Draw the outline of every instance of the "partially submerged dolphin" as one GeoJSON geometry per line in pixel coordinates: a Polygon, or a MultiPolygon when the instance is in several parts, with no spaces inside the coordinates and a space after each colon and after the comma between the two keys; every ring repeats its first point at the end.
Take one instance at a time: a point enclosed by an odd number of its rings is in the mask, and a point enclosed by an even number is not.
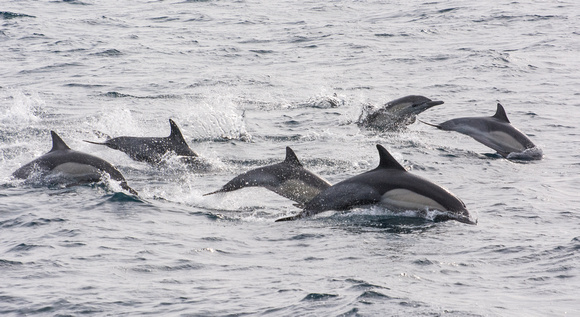
{"type": "Polygon", "coordinates": [[[84,140],[86,142],[99,145],[105,145],[111,148],[124,152],[136,161],[142,161],[154,164],[161,162],[165,155],[169,153],[173,153],[178,156],[193,158],[199,157],[187,144],[180,130],[174,121],[170,119],[171,132],[168,137],[134,137],[122,136],[109,139],[102,143],[84,140]]]}
{"type": "MultiPolygon", "coordinates": [[[[448,131],[455,131],[469,136],[481,143],[495,150],[501,155],[506,158],[512,153],[521,153],[528,149],[538,148],[533,143],[526,135],[516,128],[512,126],[502,105],[498,102],[496,113],[490,117],[466,117],[449,120],[437,125],[424,122],[429,125],[448,131]]],[[[529,158],[541,159],[541,151],[529,158]]]]}
{"type": "Polygon", "coordinates": [[[283,221],[294,220],[314,215],[329,210],[347,210],[356,206],[381,203],[387,207],[397,210],[411,210],[426,211],[427,209],[441,211],[434,216],[434,221],[449,220],[456,220],[463,223],[476,224],[471,219],[468,211],[462,201],[447,190],[423,178],[407,172],[391,155],[383,146],[377,145],[380,158],[379,166],[372,170],[338,183],[324,190],[310,201],[306,203],[302,212],[295,216],[279,219],[275,221],[283,221]]]}
{"type": "Polygon", "coordinates": [[[234,178],[226,184],[219,190],[204,195],[209,195],[237,190],[245,187],[258,186],[264,187],[282,196],[301,204],[308,202],[321,191],[331,186],[328,182],[317,175],[305,169],[298,159],[295,153],[290,147],[286,147],[286,157],[283,162],[251,170],[234,178]]]}
{"type": "Polygon", "coordinates": [[[417,115],[426,110],[434,106],[443,104],[443,101],[434,101],[423,96],[415,95],[409,95],[389,102],[382,107],[383,108],[376,109],[372,106],[365,108],[358,120],[358,125],[371,129],[384,131],[389,130],[396,130],[401,129],[415,122],[417,115]]]}
{"type": "Polygon", "coordinates": [[[67,180],[71,180],[77,183],[86,183],[95,182],[101,180],[103,173],[107,173],[114,180],[119,181],[122,188],[128,191],[132,194],[137,195],[137,192],[128,186],[126,181],[122,174],[112,165],[106,161],[97,157],[84,153],[72,150],[54,131],[51,131],[53,145],[51,150],[47,153],[18,169],[12,174],[14,178],[26,179],[33,175],[37,175],[44,178],[51,176],[59,177],[60,176],[67,180]]]}

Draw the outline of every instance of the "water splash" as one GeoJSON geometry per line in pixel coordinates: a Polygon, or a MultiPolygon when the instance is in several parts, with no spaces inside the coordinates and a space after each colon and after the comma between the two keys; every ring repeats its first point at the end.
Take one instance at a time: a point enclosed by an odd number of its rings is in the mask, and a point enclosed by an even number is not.
{"type": "Polygon", "coordinates": [[[540,148],[536,147],[534,147],[525,150],[521,152],[517,152],[510,153],[507,157],[507,159],[514,160],[528,161],[535,160],[541,160],[543,157],[543,152],[540,148]]]}
{"type": "Polygon", "coordinates": [[[46,103],[36,92],[26,93],[20,90],[6,90],[1,97],[2,102],[0,105],[0,122],[9,123],[17,122],[21,124],[28,124],[39,121],[45,112],[46,103]]]}
{"type": "Polygon", "coordinates": [[[94,122],[92,125],[95,129],[94,133],[100,136],[103,135],[110,137],[114,137],[123,135],[128,136],[138,136],[143,135],[144,131],[140,128],[139,123],[133,116],[133,112],[126,108],[119,108],[115,109],[111,109],[106,111],[101,111],[98,117],[94,118],[94,122]]]}
{"type": "MultiPolygon", "coordinates": [[[[246,142],[251,141],[252,137],[247,131],[244,116],[244,112],[239,110],[234,98],[232,95],[225,93],[215,93],[210,94],[200,102],[189,107],[190,115],[189,121],[195,121],[194,127],[197,131],[196,135],[201,139],[206,139],[215,140],[216,138],[226,140],[240,140],[246,142]]],[[[192,99],[188,99],[188,102],[192,103],[192,99]]]]}

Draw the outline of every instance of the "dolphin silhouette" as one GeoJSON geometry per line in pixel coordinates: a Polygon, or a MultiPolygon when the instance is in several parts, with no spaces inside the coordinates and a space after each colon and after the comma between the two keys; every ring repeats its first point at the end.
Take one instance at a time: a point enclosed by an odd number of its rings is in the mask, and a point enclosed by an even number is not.
{"type": "Polygon", "coordinates": [[[415,210],[424,211],[428,209],[442,212],[436,215],[434,220],[438,221],[447,220],[456,220],[463,223],[474,224],[463,202],[449,191],[423,178],[410,173],[396,161],[384,147],[377,145],[380,158],[379,166],[372,170],[340,182],[322,191],[310,201],[306,203],[302,212],[297,215],[276,220],[281,221],[294,220],[311,216],[327,210],[347,210],[356,206],[381,203],[387,207],[397,210],[415,210]]]}
{"type": "MultiPolygon", "coordinates": [[[[511,153],[520,153],[528,149],[537,148],[531,140],[523,133],[511,124],[502,105],[498,102],[496,112],[492,117],[467,117],[452,119],[437,125],[428,123],[423,121],[422,122],[446,131],[455,131],[467,135],[498,152],[502,156],[507,158],[511,153]]],[[[542,155],[540,150],[539,154],[531,157],[532,158],[540,159],[542,155]]]]}
{"type": "Polygon", "coordinates": [[[26,179],[33,175],[37,175],[44,177],[55,175],[62,176],[67,179],[73,180],[78,183],[87,183],[99,181],[102,177],[102,173],[107,173],[113,179],[120,182],[121,187],[132,194],[137,195],[138,193],[128,186],[124,176],[112,165],[103,159],[81,152],[72,150],[54,131],[51,131],[52,141],[52,149],[48,152],[16,170],[12,175],[16,178],[22,179],[26,179]]]}
{"type": "Polygon", "coordinates": [[[190,158],[197,158],[198,156],[187,144],[180,130],[174,121],[170,119],[171,132],[168,137],[134,137],[122,136],[109,139],[102,143],[84,140],[86,142],[99,145],[104,145],[110,148],[121,151],[130,156],[133,160],[146,162],[156,164],[160,162],[167,153],[174,153],[175,155],[190,158]]]}
{"type": "Polygon", "coordinates": [[[237,176],[227,183],[220,189],[210,193],[204,194],[204,196],[233,191],[246,187],[259,186],[264,187],[284,197],[292,200],[300,204],[308,202],[322,190],[329,187],[330,183],[313,173],[304,168],[294,152],[290,147],[286,147],[286,157],[283,162],[251,170],[237,176]]]}

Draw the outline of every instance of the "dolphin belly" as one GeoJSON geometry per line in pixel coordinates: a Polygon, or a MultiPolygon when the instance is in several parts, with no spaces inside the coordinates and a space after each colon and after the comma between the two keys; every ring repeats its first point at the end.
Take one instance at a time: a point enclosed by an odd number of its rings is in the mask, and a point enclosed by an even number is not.
{"type": "Polygon", "coordinates": [[[507,151],[504,152],[522,152],[527,148],[512,135],[502,131],[493,131],[489,133],[491,137],[495,142],[495,143],[499,145],[507,151]]]}
{"type": "Polygon", "coordinates": [[[434,209],[442,211],[448,210],[440,204],[434,200],[426,196],[417,193],[407,189],[398,188],[398,189],[389,190],[382,195],[381,199],[381,203],[398,209],[409,210],[419,210],[427,208],[434,209]]]}
{"type": "Polygon", "coordinates": [[[99,180],[101,177],[101,171],[95,167],[91,165],[79,163],[72,162],[68,162],[59,165],[52,169],[50,173],[52,175],[61,175],[68,178],[72,178],[78,180],[88,181],[99,180]]]}

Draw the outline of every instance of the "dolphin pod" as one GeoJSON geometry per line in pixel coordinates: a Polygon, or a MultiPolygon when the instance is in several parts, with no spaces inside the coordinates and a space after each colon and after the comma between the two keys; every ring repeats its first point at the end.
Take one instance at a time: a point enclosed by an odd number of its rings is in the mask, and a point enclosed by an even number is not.
{"type": "Polygon", "coordinates": [[[103,173],[107,173],[114,180],[119,181],[122,188],[128,191],[132,194],[137,195],[137,192],[128,186],[124,176],[112,165],[106,161],[97,157],[81,152],[72,150],[54,131],[51,131],[53,145],[50,151],[18,169],[12,174],[14,178],[26,179],[34,175],[37,175],[43,178],[53,176],[57,177],[62,176],[64,180],[71,180],[77,183],[86,183],[95,182],[101,180],[103,173]]]}
{"type": "MultiPolygon", "coordinates": [[[[286,156],[283,162],[250,170],[235,177],[219,189],[203,196],[229,192],[248,187],[261,186],[295,202],[303,210],[296,215],[275,220],[280,221],[295,220],[312,216],[328,210],[347,210],[361,205],[380,204],[395,211],[402,210],[413,210],[421,212],[434,211],[433,221],[454,220],[469,224],[476,224],[461,200],[444,188],[405,170],[383,146],[377,145],[380,161],[377,168],[332,185],[321,177],[307,170],[290,147],[286,147],[286,156]]],[[[105,173],[112,179],[120,182],[121,187],[134,195],[139,195],[127,183],[123,175],[111,164],[95,156],[72,150],[55,132],[51,131],[53,145],[50,151],[18,169],[12,174],[14,178],[26,179],[32,177],[61,178],[78,183],[98,182],[105,173]]],[[[510,123],[503,107],[498,102],[496,113],[490,117],[471,117],[452,119],[437,125],[423,122],[443,130],[460,132],[467,135],[497,151],[501,155],[510,159],[512,154],[536,148],[532,141],[510,123]]],[[[170,119],[171,132],[168,137],[116,137],[101,143],[89,141],[85,142],[106,146],[122,151],[135,160],[157,164],[169,153],[196,160],[198,156],[187,144],[175,122],[170,119]]],[[[444,103],[421,96],[412,95],[394,100],[358,121],[361,126],[377,129],[410,124],[415,121],[416,115],[432,107],[444,103]],[[399,121],[391,119],[399,117],[399,121]]]]}
{"type": "Polygon", "coordinates": [[[286,159],[280,163],[251,170],[236,177],[227,183],[219,190],[204,195],[229,192],[246,187],[257,186],[264,187],[282,196],[299,203],[298,205],[304,208],[302,212],[295,216],[278,219],[277,222],[301,219],[328,210],[347,210],[353,207],[380,203],[394,210],[416,210],[420,211],[435,210],[439,212],[434,217],[434,221],[451,220],[456,220],[463,223],[474,224],[463,202],[447,190],[427,180],[406,171],[391,155],[383,146],[377,145],[380,158],[380,165],[375,169],[351,178],[331,186],[328,182],[304,168],[290,147],[286,148],[286,159]]]}

